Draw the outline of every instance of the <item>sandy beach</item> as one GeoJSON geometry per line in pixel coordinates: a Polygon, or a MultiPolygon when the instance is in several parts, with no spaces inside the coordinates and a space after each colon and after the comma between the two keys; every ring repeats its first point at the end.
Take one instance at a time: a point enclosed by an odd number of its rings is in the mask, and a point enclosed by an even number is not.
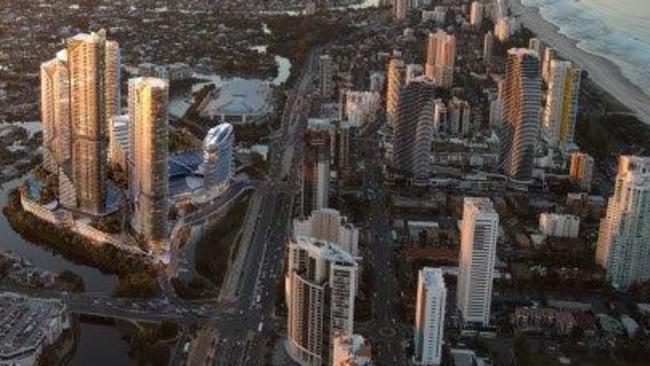
{"type": "Polygon", "coordinates": [[[647,124],[650,124],[650,97],[644,93],[642,89],[623,76],[618,66],[609,60],[582,50],[576,46],[578,42],[560,33],[558,27],[544,19],[537,8],[523,6],[520,0],[511,0],[511,11],[528,28],[536,34],[538,38],[555,49],[561,57],[570,60],[575,64],[588,72],[591,79],[602,88],[613,96],[622,104],[635,113],[639,119],[647,124]]]}

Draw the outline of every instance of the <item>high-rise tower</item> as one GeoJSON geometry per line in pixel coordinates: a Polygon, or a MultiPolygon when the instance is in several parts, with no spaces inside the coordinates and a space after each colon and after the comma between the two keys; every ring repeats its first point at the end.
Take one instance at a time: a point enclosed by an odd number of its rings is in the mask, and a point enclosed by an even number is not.
{"type": "Polygon", "coordinates": [[[534,161],[536,144],[538,137],[541,103],[541,80],[539,74],[539,57],[534,51],[527,49],[510,49],[508,53],[505,79],[503,85],[504,104],[503,119],[501,130],[501,140],[500,167],[507,176],[514,180],[521,181],[531,180],[534,161]]]}
{"type": "Polygon", "coordinates": [[[551,60],[550,66],[547,96],[542,121],[544,136],[551,146],[556,146],[559,144],[563,147],[573,142],[578,106],[579,93],[581,77],[581,70],[573,67],[570,61],[551,60]]]}
{"type": "Polygon", "coordinates": [[[71,158],[70,129],[70,115],[69,76],[67,52],[63,50],[58,52],[55,58],[41,65],[41,116],[43,136],[43,159],[45,168],[50,172],[58,173],[59,167],[71,158]]]}
{"type": "Polygon", "coordinates": [[[145,77],[129,80],[129,110],[130,114],[129,129],[129,188],[133,206],[133,213],[131,224],[135,231],[140,234],[145,242],[150,245],[151,250],[158,253],[164,250],[160,245],[166,241],[168,234],[169,190],[168,157],[168,114],[167,110],[168,98],[168,83],[161,79],[145,77]]]}
{"type": "Polygon", "coordinates": [[[76,194],[76,209],[91,214],[98,214],[104,211],[106,203],[106,146],[108,118],[119,107],[119,70],[119,50],[116,42],[107,42],[105,31],[102,30],[96,33],[80,34],[68,39],[66,47],[69,73],[71,144],[71,169],[65,173],[74,186],[76,194]]]}
{"type": "Polygon", "coordinates": [[[435,96],[435,87],[432,82],[425,78],[419,78],[410,83],[401,90],[393,132],[393,167],[397,170],[412,174],[416,173],[414,168],[422,163],[421,158],[426,157],[430,154],[431,143],[434,127],[433,119],[435,106],[434,102],[435,96]]]}
{"type": "Polygon", "coordinates": [[[650,158],[633,156],[621,156],[613,194],[609,199],[606,216],[601,220],[596,256],[596,262],[606,269],[606,277],[609,283],[616,287],[624,289],[637,282],[650,280],[650,158]]]}
{"type": "Polygon", "coordinates": [[[415,352],[413,362],[417,365],[441,365],[444,328],[446,300],[447,292],[441,269],[426,267],[419,271],[418,278],[415,329],[414,336],[415,352]]]}
{"type": "Polygon", "coordinates": [[[330,136],[328,132],[320,131],[309,131],[304,137],[304,150],[302,160],[301,189],[301,213],[303,217],[309,216],[313,210],[317,210],[328,207],[329,197],[330,163],[331,154],[330,147],[330,136]]]}
{"type": "Polygon", "coordinates": [[[388,124],[393,125],[396,118],[401,88],[405,85],[406,71],[406,67],[402,60],[397,58],[392,58],[388,64],[387,77],[386,102],[386,115],[388,124]]]}
{"type": "Polygon", "coordinates": [[[328,360],[334,337],[353,334],[354,312],[354,299],[356,294],[358,265],[350,254],[335,244],[310,238],[299,237],[289,244],[289,260],[285,283],[286,298],[288,310],[287,343],[287,351],[294,361],[304,366],[321,366],[328,360]]]}
{"type": "Polygon", "coordinates": [[[454,35],[449,34],[439,29],[436,33],[430,33],[428,38],[425,71],[425,75],[429,78],[433,80],[436,86],[448,88],[452,86],[453,82],[453,74],[455,62],[456,48],[456,39],[454,35]]]}
{"type": "Polygon", "coordinates": [[[465,197],[464,202],[461,236],[457,297],[457,307],[465,323],[476,323],[484,326],[489,324],[494,269],[496,258],[496,248],[498,233],[499,218],[489,198],[475,198],[465,197]]]}

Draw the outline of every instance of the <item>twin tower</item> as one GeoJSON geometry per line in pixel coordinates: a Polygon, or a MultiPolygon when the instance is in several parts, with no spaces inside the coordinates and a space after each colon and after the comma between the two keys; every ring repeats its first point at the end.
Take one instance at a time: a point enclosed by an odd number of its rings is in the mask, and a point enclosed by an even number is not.
{"type": "MultiPolygon", "coordinates": [[[[43,156],[45,169],[58,176],[60,204],[68,210],[84,215],[101,216],[118,209],[119,191],[107,183],[109,137],[112,121],[120,112],[120,51],[118,43],[106,39],[105,30],[96,33],[80,34],[68,39],[64,50],[58,52],[54,59],[41,64],[41,112],[43,131],[43,156]]],[[[127,169],[129,184],[128,197],[131,204],[131,226],[152,252],[160,252],[162,243],[166,242],[168,233],[169,190],[168,185],[168,82],[153,78],[138,78],[129,80],[128,126],[129,136],[129,146],[127,154],[127,169]]]]}

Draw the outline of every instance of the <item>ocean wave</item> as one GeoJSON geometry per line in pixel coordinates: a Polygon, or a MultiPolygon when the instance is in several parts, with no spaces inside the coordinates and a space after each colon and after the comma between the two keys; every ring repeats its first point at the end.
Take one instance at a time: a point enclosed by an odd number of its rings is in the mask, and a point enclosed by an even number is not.
{"type": "Polygon", "coordinates": [[[561,33],[577,41],[578,47],[588,52],[608,59],[617,65],[625,77],[643,89],[646,94],[650,95],[650,68],[646,67],[650,64],[650,6],[641,4],[645,0],[522,0],[523,5],[539,7],[541,16],[548,21],[559,27],[561,33]],[[611,1],[616,1],[616,7],[611,5],[611,1]]]}

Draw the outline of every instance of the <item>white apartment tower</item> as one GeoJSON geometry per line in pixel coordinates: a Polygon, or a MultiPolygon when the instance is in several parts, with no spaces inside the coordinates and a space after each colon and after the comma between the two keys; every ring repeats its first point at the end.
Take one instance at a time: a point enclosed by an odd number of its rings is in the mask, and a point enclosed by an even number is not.
{"type": "Polygon", "coordinates": [[[621,156],[613,194],[609,199],[606,216],[602,219],[601,223],[596,256],[596,262],[605,268],[607,281],[617,288],[626,289],[636,282],[650,280],[650,158],[634,156],[621,156]]]}
{"type": "Polygon", "coordinates": [[[548,143],[554,147],[559,145],[566,148],[568,144],[573,143],[578,107],[579,94],[581,78],[581,70],[573,67],[571,61],[551,60],[548,81],[548,88],[545,107],[542,120],[544,136],[548,143]]]}
{"type": "Polygon", "coordinates": [[[286,298],[288,311],[287,342],[287,352],[295,362],[303,366],[320,366],[329,361],[334,346],[333,338],[339,335],[353,335],[354,311],[354,302],[357,285],[357,263],[349,253],[334,244],[312,238],[299,237],[289,243],[289,260],[285,283],[286,298]]]}
{"type": "Polygon", "coordinates": [[[455,62],[456,48],[456,39],[454,35],[448,34],[442,30],[439,30],[435,33],[430,33],[428,37],[426,60],[425,71],[425,75],[432,80],[434,80],[435,85],[439,87],[450,88],[453,84],[453,75],[455,62]]]}
{"type": "Polygon", "coordinates": [[[129,189],[133,207],[132,226],[154,253],[164,252],[163,243],[167,242],[168,230],[169,194],[168,153],[168,82],[161,79],[146,77],[129,80],[129,152],[128,156],[129,174],[129,189]]]}
{"type": "Polygon", "coordinates": [[[296,219],[293,223],[294,235],[297,237],[311,237],[320,240],[330,242],[336,244],[356,258],[359,254],[358,246],[359,238],[359,229],[347,221],[347,217],[341,215],[339,211],[331,208],[324,208],[318,210],[312,211],[310,216],[306,219],[302,220],[296,219]]]}
{"type": "Polygon", "coordinates": [[[496,247],[498,234],[499,218],[489,198],[473,198],[465,197],[464,202],[461,236],[457,297],[457,307],[465,324],[479,324],[485,326],[489,324],[494,269],[496,258],[496,247]]]}
{"type": "Polygon", "coordinates": [[[447,291],[441,269],[435,268],[425,267],[418,272],[418,280],[415,324],[414,341],[415,347],[414,364],[427,366],[440,365],[442,356],[442,348],[444,337],[445,316],[447,291]]]}

